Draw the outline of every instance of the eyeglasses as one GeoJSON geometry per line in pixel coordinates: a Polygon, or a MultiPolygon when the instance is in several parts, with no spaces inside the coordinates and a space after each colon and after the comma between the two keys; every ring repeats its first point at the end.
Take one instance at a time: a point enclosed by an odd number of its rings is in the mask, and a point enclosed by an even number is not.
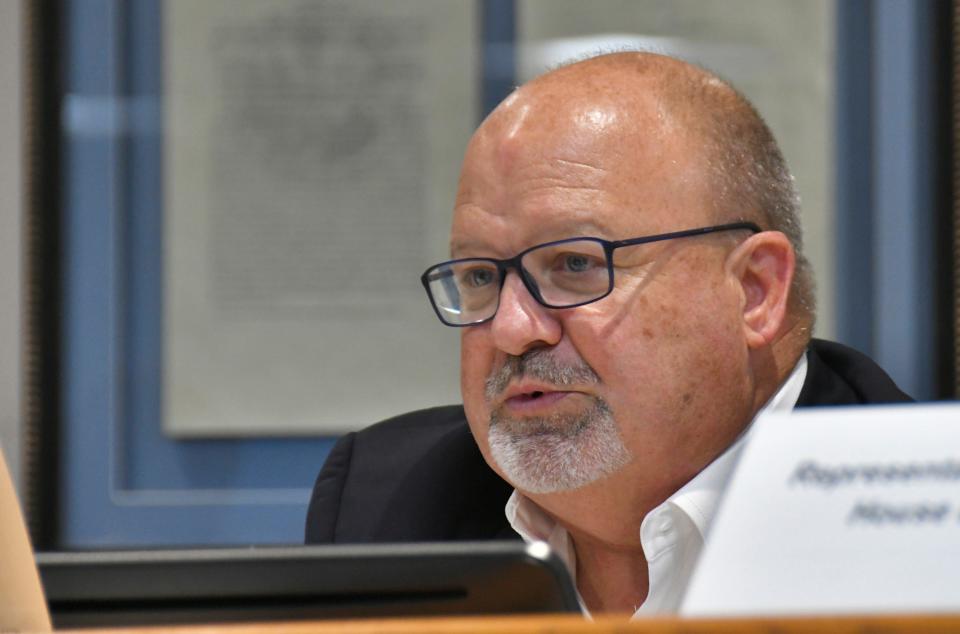
{"type": "Polygon", "coordinates": [[[588,237],[571,238],[533,246],[508,259],[481,258],[454,259],[432,266],[420,276],[435,312],[445,325],[457,327],[476,325],[492,319],[498,310],[502,287],[509,269],[515,269],[526,288],[538,303],[548,308],[571,308],[591,303],[606,297],[614,288],[613,252],[618,248],[672,239],[696,236],[725,231],[742,230],[758,233],[762,230],[752,222],[738,222],[617,241],[588,237]]]}

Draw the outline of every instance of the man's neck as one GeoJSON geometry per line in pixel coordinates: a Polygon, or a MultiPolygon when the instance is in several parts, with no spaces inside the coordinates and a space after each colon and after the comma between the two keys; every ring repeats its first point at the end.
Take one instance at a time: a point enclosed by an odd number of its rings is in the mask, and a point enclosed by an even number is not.
{"type": "Polygon", "coordinates": [[[644,469],[643,463],[638,461],[626,467],[613,477],[592,483],[579,489],[545,494],[524,494],[556,522],[564,527],[576,542],[587,543],[595,550],[607,549],[616,552],[640,549],[640,526],[645,516],[696,474],[691,473],[679,483],[671,480],[661,479],[655,491],[650,484],[658,481],[644,469]]]}
{"type": "Polygon", "coordinates": [[[646,599],[649,588],[649,573],[646,559],[638,541],[636,549],[627,549],[609,546],[582,534],[578,536],[571,534],[576,554],[576,577],[578,590],[590,613],[615,612],[633,614],[646,599]]]}
{"type": "Polygon", "coordinates": [[[810,324],[808,319],[791,317],[787,322],[775,341],[768,347],[751,354],[751,374],[754,378],[754,416],[782,386],[796,366],[801,356],[805,354],[810,337],[810,324]]]}

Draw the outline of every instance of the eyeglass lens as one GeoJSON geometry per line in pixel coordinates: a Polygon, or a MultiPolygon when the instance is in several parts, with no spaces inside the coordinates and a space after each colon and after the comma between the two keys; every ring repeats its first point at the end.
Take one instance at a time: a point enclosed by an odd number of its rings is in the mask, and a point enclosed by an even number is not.
{"type": "MultiPolygon", "coordinates": [[[[577,305],[597,299],[609,292],[611,281],[604,248],[600,242],[592,240],[576,240],[537,247],[523,254],[519,263],[527,277],[524,281],[528,288],[542,303],[557,308],[577,305]]],[[[475,323],[492,317],[498,308],[502,275],[507,272],[494,260],[482,259],[469,259],[442,264],[430,269],[426,275],[430,293],[443,320],[454,325],[475,323]]]]}

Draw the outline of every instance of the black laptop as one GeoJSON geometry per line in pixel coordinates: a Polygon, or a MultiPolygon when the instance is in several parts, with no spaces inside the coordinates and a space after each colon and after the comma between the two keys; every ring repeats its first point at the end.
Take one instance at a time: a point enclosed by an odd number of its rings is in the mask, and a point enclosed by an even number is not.
{"type": "Polygon", "coordinates": [[[36,555],[54,626],[65,627],[398,616],[409,615],[464,615],[574,612],[579,610],[574,586],[562,562],[542,543],[528,544],[512,541],[239,548],[41,553],[36,555]]]}

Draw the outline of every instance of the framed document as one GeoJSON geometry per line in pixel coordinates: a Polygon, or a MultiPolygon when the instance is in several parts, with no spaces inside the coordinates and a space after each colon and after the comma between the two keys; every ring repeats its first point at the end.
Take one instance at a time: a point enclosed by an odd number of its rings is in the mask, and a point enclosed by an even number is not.
{"type": "Polygon", "coordinates": [[[417,278],[429,263],[443,259],[462,151],[476,123],[479,85],[475,3],[440,0],[388,3],[371,0],[324,2],[236,0],[170,0],[164,4],[164,357],[163,422],[165,433],[180,437],[340,433],[407,410],[459,401],[456,333],[437,324],[417,278]]]}

